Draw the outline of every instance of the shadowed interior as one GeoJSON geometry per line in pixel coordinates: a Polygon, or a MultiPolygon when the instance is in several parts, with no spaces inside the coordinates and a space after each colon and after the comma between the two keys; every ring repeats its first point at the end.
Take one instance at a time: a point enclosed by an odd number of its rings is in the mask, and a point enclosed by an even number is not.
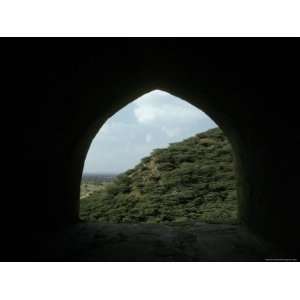
{"type": "Polygon", "coordinates": [[[294,254],[299,250],[299,225],[297,193],[299,157],[299,126],[294,102],[298,97],[298,75],[293,76],[293,70],[299,70],[299,39],[182,39],[79,39],[41,40],[39,45],[41,52],[32,58],[31,80],[42,74],[32,71],[38,69],[48,77],[46,92],[47,96],[35,104],[38,109],[31,112],[35,125],[25,124],[28,147],[25,153],[25,161],[32,174],[43,173],[45,181],[37,179],[39,185],[28,208],[26,224],[31,224],[29,231],[33,231],[34,224],[39,224],[39,231],[44,232],[78,222],[80,185],[84,161],[91,142],[103,123],[126,104],[152,90],[159,89],[186,100],[206,113],[221,127],[233,147],[236,168],[240,219],[243,225],[256,234],[294,254]],[[278,50],[284,45],[285,49],[278,50]]]}

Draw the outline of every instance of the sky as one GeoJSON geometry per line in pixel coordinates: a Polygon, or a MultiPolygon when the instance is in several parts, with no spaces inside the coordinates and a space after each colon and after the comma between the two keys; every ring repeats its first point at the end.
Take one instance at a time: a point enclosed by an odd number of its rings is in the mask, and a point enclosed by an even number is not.
{"type": "Polygon", "coordinates": [[[194,106],[185,101],[166,92],[158,90],[154,90],[133,101],[116,113],[104,123],[95,137],[91,145],[85,161],[84,173],[118,174],[132,168],[139,163],[142,158],[151,154],[153,149],[167,147],[169,143],[178,142],[190,137],[196,134],[217,126],[206,114],[194,106]]]}

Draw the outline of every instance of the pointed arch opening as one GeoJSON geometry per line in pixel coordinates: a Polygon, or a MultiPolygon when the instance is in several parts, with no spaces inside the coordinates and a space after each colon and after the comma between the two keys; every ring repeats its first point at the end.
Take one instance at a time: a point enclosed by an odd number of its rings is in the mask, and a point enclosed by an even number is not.
{"type": "Polygon", "coordinates": [[[234,164],[233,151],[230,143],[222,130],[208,115],[198,108],[184,100],[164,91],[155,89],[130,102],[107,119],[93,139],[85,161],[81,185],[80,202],[80,217],[82,221],[88,222],[111,223],[178,223],[195,222],[237,224],[238,220],[238,213],[235,169],[234,164]]]}

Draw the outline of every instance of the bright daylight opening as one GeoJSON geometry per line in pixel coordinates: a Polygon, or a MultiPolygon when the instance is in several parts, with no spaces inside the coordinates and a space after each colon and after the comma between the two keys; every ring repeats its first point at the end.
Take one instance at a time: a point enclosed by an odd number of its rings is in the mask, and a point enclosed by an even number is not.
{"type": "Polygon", "coordinates": [[[133,101],[108,119],[95,137],[89,150],[85,163],[81,186],[81,202],[80,218],[87,222],[114,223],[179,223],[194,222],[217,223],[237,223],[237,204],[236,187],[231,146],[221,130],[205,113],[189,103],[163,91],[155,90],[133,101]]]}

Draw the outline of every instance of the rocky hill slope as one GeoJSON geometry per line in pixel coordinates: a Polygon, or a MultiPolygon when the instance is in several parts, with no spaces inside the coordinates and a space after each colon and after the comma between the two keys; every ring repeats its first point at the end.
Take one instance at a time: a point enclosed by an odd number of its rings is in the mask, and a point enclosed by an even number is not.
{"type": "Polygon", "coordinates": [[[229,143],[220,129],[215,128],[180,142],[171,144],[168,148],[154,150],[149,157],[144,158],[136,167],[118,176],[102,190],[94,193],[81,201],[81,219],[90,222],[117,223],[135,223],[144,222],[151,223],[192,222],[196,221],[212,223],[237,223],[237,205],[232,151],[229,143]]]}

